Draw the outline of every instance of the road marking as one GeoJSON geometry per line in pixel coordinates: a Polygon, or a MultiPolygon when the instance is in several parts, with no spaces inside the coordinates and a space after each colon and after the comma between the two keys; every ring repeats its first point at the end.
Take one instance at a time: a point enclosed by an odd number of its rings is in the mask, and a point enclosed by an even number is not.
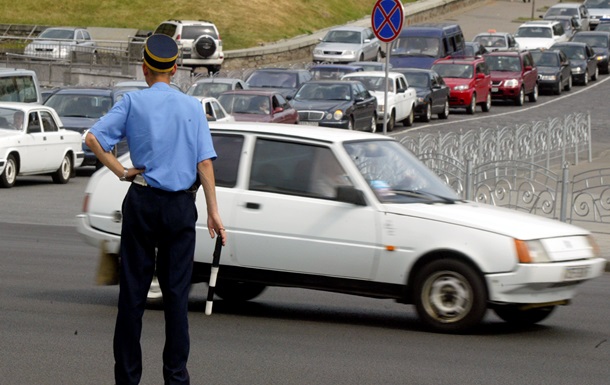
{"type": "Polygon", "coordinates": [[[595,81],[595,83],[589,83],[589,85],[577,91],[557,97],[543,103],[537,103],[525,108],[521,108],[517,110],[504,112],[499,114],[479,116],[456,121],[450,121],[439,123],[429,124],[411,128],[407,130],[395,133],[390,133],[390,136],[404,135],[406,133],[410,133],[421,129],[459,123],[499,117],[516,113],[521,113],[532,109],[539,108],[551,103],[559,101],[565,98],[572,97],[604,83],[610,79],[610,75],[604,79],[595,81]]]}

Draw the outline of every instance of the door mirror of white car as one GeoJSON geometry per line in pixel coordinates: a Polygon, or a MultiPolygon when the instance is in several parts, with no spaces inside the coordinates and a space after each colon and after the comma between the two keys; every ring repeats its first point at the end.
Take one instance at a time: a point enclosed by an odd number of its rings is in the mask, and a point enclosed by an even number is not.
{"type": "Polygon", "coordinates": [[[366,201],[364,195],[362,191],[357,189],[352,186],[337,186],[337,200],[341,202],[350,203],[360,206],[366,206],[366,201]]]}

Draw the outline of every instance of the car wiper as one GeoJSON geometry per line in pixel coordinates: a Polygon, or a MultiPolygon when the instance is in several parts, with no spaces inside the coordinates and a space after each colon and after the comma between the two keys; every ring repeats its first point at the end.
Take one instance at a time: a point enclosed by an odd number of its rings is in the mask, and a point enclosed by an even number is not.
{"type": "Polygon", "coordinates": [[[388,192],[400,195],[420,198],[424,198],[432,202],[437,202],[439,201],[452,204],[458,201],[457,200],[446,197],[425,191],[421,190],[396,189],[393,189],[388,192]]]}

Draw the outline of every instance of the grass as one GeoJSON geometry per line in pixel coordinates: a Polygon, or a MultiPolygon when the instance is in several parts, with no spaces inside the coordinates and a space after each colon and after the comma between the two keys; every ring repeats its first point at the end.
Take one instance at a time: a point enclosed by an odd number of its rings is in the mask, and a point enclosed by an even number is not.
{"type": "Polygon", "coordinates": [[[106,0],[102,1],[80,0],[22,0],[17,3],[5,1],[0,5],[0,23],[57,26],[73,26],[127,28],[134,28],[144,30],[152,30],[165,19],[189,19],[213,21],[219,29],[225,50],[245,48],[313,32],[320,29],[360,19],[371,15],[375,0],[236,0],[179,1],[175,0],[158,1],[142,0],[106,0]]]}

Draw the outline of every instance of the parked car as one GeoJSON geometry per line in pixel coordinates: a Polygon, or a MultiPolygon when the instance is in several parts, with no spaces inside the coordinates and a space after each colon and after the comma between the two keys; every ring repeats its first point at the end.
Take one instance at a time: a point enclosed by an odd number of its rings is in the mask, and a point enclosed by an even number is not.
{"type": "MultiPolygon", "coordinates": [[[[351,62],[347,64],[353,66],[357,67],[361,67],[364,71],[385,71],[386,65],[384,61],[359,61],[361,62],[355,61],[357,62],[351,62]]],[[[388,69],[392,68],[392,64],[388,64],[388,69]]]]}
{"type": "Polygon", "coordinates": [[[92,40],[89,32],[85,28],[63,27],[46,28],[38,37],[25,47],[24,54],[28,56],[33,56],[39,58],[51,59],[72,60],[77,55],[87,56],[94,59],[97,54],[97,46],[96,42],[92,40]]]}
{"type": "Polygon", "coordinates": [[[597,63],[600,73],[606,74],[610,73],[610,32],[600,31],[597,28],[595,31],[579,32],[572,37],[571,41],[576,42],[583,42],[588,44],[594,51],[596,55],[597,63]]]}
{"type": "Polygon", "coordinates": [[[281,93],[271,90],[257,90],[250,89],[244,90],[227,91],[219,96],[218,100],[226,112],[232,115],[236,121],[266,122],[275,123],[298,124],[299,120],[298,113],[282,95],[281,93]]]}
{"type": "Polygon", "coordinates": [[[189,66],[194,68],[201,67],[205,67],[209,73],[216,73],[220,70],[224,60],[224,55],[221,37],[215,24],[209,21],[195,20],[165,20],[155,29],[154,33],[159,33],[167,35],[173,38],[178,44],[180,51],[180,63],[185,66],[189,66]]]}
{"type": "Polygon", "coordinates": [[[325,80],[312,80],[302,85],[292,101],[292,105],[298,111],[300,124],[318,126],[322,126],[352,130],[362,130],[374,132],[376,128],[377,116],[377,99],[358,81],[339,80],[335,81],[325,80]]]}
{"type": "Polygon", "coordinates": [[[450,107],[457,108],[465,108],[468,114],[474,114],[477,104],[481,106],[483,112],[489,112],[491,108],[492,98],[491,94],[492,80],[489,69],[483,58],[478,57],[474,58],[445,58],[437,59],[431,68],[439,74],[450,88],[450,96],[449,101],[450,107]]]}
{"type": "MultiPolygon", "coordinates": [[[[544,320],[560,305],[570,305],[580,285],[603,274],[606,260],[600,256],[589,231],[573,225],[535,215],[462,200],[445,183],[393,138],[375,134],[310,127],[261,124],[213,124],[211,130],[218,157],[213,164],[217,181],[217,199],[228,237],[214,293],[226,301],[246,301],[257,297],[269,286],[301,288],[386,299],[414,305],[421,322],[433,331],[464,332],[477,327],[490,308],[505,322],[520,326],[535,324],[544,320]]],[[[122,201],[129,185],[105,169],[92,176],[85,190],[84,211],[77,218],[77,230],[89,244],[100,250],[88,256],[93,259],[100,253],[117,258],[120,242],[122,201]]],[[[205,214],[198,218],[192,282],[209,282],[214,242],[209,236],[205,214]]],[[[202,190],[196,202],[199,212],[206,212],[202,190]]],[[[126,155],[120,163],[131,166],[126,155]]]]}
{"type": "Polygon", "coordinates": [[[504,32],[498,32],[494,30],[489,30],[489,31],[475,35],[472,41],[478,43],[482,46],[489,52],[496,51],[515,50],[519,50],[519,45],[515,39],[514,35],[510,33],[504,32]]]}
{"type": "Polygon", "coordinates": [[[320,62],[347,63],[355,61],[380,61],[382,57],[382,50],[380,42],[370,27],[350,26],[343,26],[330,29],[327,33],[313,49],[313,62],[320,62]]]}
{"type": "Polygon", "coordinates": [[[204,113],[205,112],[207,120],[210,122],[212,121],[219,122],[236,122],[235,118],[227,112],[216,98],[211,97],[197,96],[193,97],[201,102],[204,113]]]}
{"type": "Polygon", "coordinates": [[[520,49],[524,50],[541,48],[546,49],[550,48],[555,43],[568,41],[569,37],[566,33],[561,22],[554,20],[542,20],[538,21],[529,21],[524,23],[520,26],[515,34],[515,39],[519,45],[520,49]]]}
{"type": "Polygon", "coordinates": [[[85,158],[81,148],[81,135],[75,132],[64,129],[61,120],[55,111],[50,107],[32,103],[2,102],[0,106],[0,187],[7,188],[13,187],[18,176],[49,174],[55,183],[66,184],[73,175],[75,167],[79,167],[85,158]]]}
{"type": "Polygon", "coordinates": [[[430,122],[432,114],[438,114],[438,119],[447,119],[450,113],[449,100],[450,90],[442,78],[436,71],[432,70],[413,68],[393,68],[393,71],[401,73],[405,76],[410,87],[415,87],[417,98],[417,102],[415,106],[415,116],[425,122],[430,122]]]}
{"type": "Polygon", "coordinates": [[[360,81],[371,94],[377,98],[377,129],[383,129],[384,115],[385,113],[386,125],[387,131],[393,131],[396,123],[400,122],[405,126],[412,126],[414,121],[414,109],[417,97],[415,88],[409,87],[407,80],[403,74],[393,71],[387,73],[387,106],[384,102],[386,89],[386,75],[385,71],[366,71],[362,72],[357,72],[345,75],[341,80],[351,80],[360,81]]]}
{"type": "Polygon", "coordinates": [[[465,42],[465,55],[463,55],[469,57],[481,56],[489,52],[486,48],[477,42],[465,42]]]}
{"type": "Polygon", "coordinates": [[[193,96],[208,97],[218,98],[219,95],[226,91],[248,89],[248,85],[242,80],[237,78],[215,77],[205,77],[198,80],[190,86],[186,92],[186,94],[193,96]]]}
{"type": "MultiPolygon", "coordinates": [[[[112,88],[72,87],[62,87],[49,96],[44,104],[54,109],[60,117],[66,129],[77,132],[84,137],[85,133],[104,115],[108,112],[115,102],[114,95],[112,88]]],[[[82,149],[85,155],[82,166],[96,166],[96,168],[102,167],[102,164],[88,147],[83,140],[82,143],[82,149]]],[[[115,155],[121,155],[128,151],[127,145],[126,141],[121,141],[116,148],[115,155]]]]}
{"type": "Polygon", "coordinates": [[[567,56],[561,50],[532,50],[530,52],[538,70],[538,83],[539,91],[550,91],[558,96],[563,90],[569,91],[572,87],[572,79],[570,62],[567,56]]]}
{"type": "Polygon", "coordinates": [[[261,68],[253,71],[246,80],[248,87],[252,89],[269,89],[276,90],[282,94],[288,100],[292,99],[298,88],[304,83],[311,80],[311,74],[308,70],[304,69],[276,68],[261,68]]]}
{"type": "Polygon", "coordinates": [[[596,30],[598,25],[602,24],[606,20],[608,20],[610,13],[610,0],[585,0],[583,4],[589,14],[590,20],[590,30],[596,30]]]}
{"type": "Polygon", "coordinates": [[[547,19],[552,16],[569,16],[575,18],[578,22],[579,29],[585,31],[591,29],[592,25],[594,22],[591,18],[592,16],[586,6],[586,5],[580,2],[561,2],[552,6],[547,10],[542,18],[547,19]]]}
{"type": "Polygon", "coordinates": [[[499,52],[490,52],[484,56],[485,61],[490,71],[492,80],[492,100],[513,100],[516,105],[520,106],[524,105],[525,97],[528,94],[529,102],[536,102],[538,99],[538,70],[529,51],[511,51],[499,52]]]}
{"type": "Polygon", "coordinates": [[[311,75],[311,79],[316,80],[339,80],[343,76],[349,73],[364,71],[362,67],[352,65],[338,64],[315,64],[309,68],[311,75]]]}
{"type": "Polygon", "coordinates": [[[592,47],[585,43],[577,42],[565,42],[561,43],[558,43],[552,46],[551,49],[558,49],[565,53],[570,61],[573,82],[583,85],[587,85],[590,80],[594,81],[598,79],[599,73],[599,69],[597,63],[597,57],[592,47]]]}

